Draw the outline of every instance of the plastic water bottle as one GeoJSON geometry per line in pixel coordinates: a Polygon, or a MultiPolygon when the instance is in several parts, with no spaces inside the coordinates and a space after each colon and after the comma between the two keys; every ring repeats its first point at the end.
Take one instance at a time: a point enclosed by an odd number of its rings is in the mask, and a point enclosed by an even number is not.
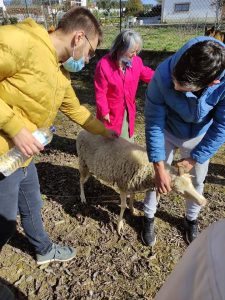
{"type": "MultiPolygon", "coordinates": [[[[18,148],[14,147],[13,147],[6,153],[1,156],[0,157],[0,174],[1,172],[4,176],[8,176],[10,175],[23,165],[29,158],[24,155],[20,152],[18,148]]],[[[41,128],[32,133],[33,136],[44,146],[50,143],[53,137],[53,133],[56,131],[54,126],[49,127],[51,128],[41,128]]]]}

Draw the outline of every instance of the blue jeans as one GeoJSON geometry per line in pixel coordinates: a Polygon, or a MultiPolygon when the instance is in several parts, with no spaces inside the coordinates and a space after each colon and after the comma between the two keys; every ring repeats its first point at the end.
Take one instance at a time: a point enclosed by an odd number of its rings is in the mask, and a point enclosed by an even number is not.
{"type": "Polygon", "coordinates": [[[11,175],[1,180],[0,181],[0,250],[14,234],[16,226],[17,211],[20,214],[22,226],[29,241],[34,247],[36,253],[43,255],[50,251],[52,243],[44,229],[42,220],[41,211],[42,205],[43,205],[40,192],[40,187],[36,167],[32,161],[29,166],[25,168],[20,168],[11,175]]]}
{"type": "MultiPolygon", "coordinates": [[[[172,162],[175,150],[179,147],[181,158],[186,158],[190,157],[190,153],[199,143],[204,136],[200,136],[189,140],[184,140],[177,138],[168,132],[166,130],[164,135],[165,141],[166,161],[170,166],[172,162]]],[[[197,191],[202,195],[204,188],[204,181],[208,171],[209,159],[205,163],[201,164],[197,163],[192,170],[191,173],[194,176],[192,180],[194,186],[197,191]]],[[[152,191],[147,191],[144,202],[144,212],[145,216],[149,218],[153,218],[156,212],[157,204],[156,192],[152,191]]],[[[186,199],[186,216],[188,220],[194,220],[197,218],[201,208],[202,207],[198,205],[191,199],[186,199]]]]}

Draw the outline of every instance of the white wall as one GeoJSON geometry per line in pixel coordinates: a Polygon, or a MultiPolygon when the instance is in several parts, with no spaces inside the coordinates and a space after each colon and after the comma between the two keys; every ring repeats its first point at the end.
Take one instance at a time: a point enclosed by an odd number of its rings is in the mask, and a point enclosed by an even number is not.
{"type": "Polygon", "coordinates": [[[162,7],[162,18],[161,22],[171,23],[192,22],[214,22],[216,18],[216,10],[215,6],[211,6],[212,0],[163,0],[162,7]],[[181,4],[184,3],[190,3],[190,8],[188,12],[187,11],[183,12],[175,12],[175,4],[181,4]]]}
{"type": "Polygon", "coordinates": [[[71,5],[86,6],[87,6],[87,0],[72,0],[71,3],[71,5]]]}
{"type": "Polygon", "coordinates": [[[0,0],[0,7],[3,8],[3,11],[6,11],[6,8],[4,4],[3,0],[0,0]]]}

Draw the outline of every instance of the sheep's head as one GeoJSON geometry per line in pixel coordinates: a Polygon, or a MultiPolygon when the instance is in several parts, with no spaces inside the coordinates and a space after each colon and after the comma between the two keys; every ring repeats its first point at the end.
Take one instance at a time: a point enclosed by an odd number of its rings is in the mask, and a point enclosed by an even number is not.
{"type": "Polygon", "coordinates": [[[191,174],[185,173],[181,175],[177,175],[175,168],[171,167],[169,167],[169,171],[171,176],[172,182],[172,187],[173,187],[175,191],[182,194],[185,198],[190,197],[199,205],[203,206],[206,205],[207,201],[204,196],[203,196],[197,192],[192,183],[191,177],[193,176],[189,175],[191,174]]]}

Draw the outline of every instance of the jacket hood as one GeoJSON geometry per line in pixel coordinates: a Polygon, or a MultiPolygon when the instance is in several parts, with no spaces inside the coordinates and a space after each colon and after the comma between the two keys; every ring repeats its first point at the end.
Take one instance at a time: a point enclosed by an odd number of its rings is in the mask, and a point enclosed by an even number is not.
{"type": "Polygon", "coordinates": [[[15,25],[17,26],[17,27],[28,32],[32,35],[33,35],[37,38],[41,39],[46,45],[54,55],[57,61],[58,61],[58,57],[55,49],[52,43],[48,33],[46,29],[41,25],[37,24],[33,19],[29,18],[28,18],[19,23],[15,25]]]}

